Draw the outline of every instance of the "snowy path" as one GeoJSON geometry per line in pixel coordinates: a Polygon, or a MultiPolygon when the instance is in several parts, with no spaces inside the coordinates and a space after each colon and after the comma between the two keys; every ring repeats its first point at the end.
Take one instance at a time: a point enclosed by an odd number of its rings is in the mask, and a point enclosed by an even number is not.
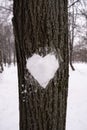
{"type": "MultiPolygon", "coordinates": [[[[87,118],[87,65],[83,64],[75,64],[76,71],[72,72],[70,68],[70,72],[69,89],[68,104],[67,121],[66,130],[87,130],[87,122],[86,124],[87,118]]],[[[0,130],[18,130],[18,99],[17,76],[17,72],[16,67],[12,66],[8,68],[5,68],[5,71],[1,74],[0,75],[0,130]]]]}

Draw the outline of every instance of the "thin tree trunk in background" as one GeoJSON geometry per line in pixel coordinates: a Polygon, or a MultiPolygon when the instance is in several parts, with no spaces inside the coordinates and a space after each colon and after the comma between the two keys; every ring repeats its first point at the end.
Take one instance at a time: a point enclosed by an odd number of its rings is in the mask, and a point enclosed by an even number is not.
{"type": "Polygon", "coordinates": [[[20,121],[20,130],[65,130],[66,114],[67,101],[68,85],[68,61],[69,63],[68,56],[68,17],[67,4],[67,0],[18,0],[14,0],[13,16],[13,25],[14,29],[15,41],[17,60],[18,70],[19,92],[19,99],[20,121]],[[56,55],[58,58],[61,52],[62,62],[60,62],[60,66],[54,77],[49,83],[45,89],[40,86],[37,82],[27,70],[26,66],[26,62],[27,58],[31,57],[34,53],[37,53],[44,56],[49,53],[54,50],[55,50],[56,55]]]}
{"type": "MultiPolygon", "coordinates": [[[[75,29],[75,11],[74,13],[75,9],[74,11],[74,6],[72,6],[72,21],[71,25],[72,23],[71,28],[72,28],[70,36],[70,44],[69,42],[70,46],[70,65],[72,70],[74,71],[75,69],[72,62],[73,62],[73,48],[74,44],[73,46],[74,42],[74,38],[75,32],[74,33],[75,29]]],[[[72,0],[72,3],[74,3],[74,0],[72,0]]]]}
{"type": "Polygon", "coordinates": [[[13,61],[15,67],[16,61],[16,51],[14,46],[13,52],[14,56],[13,54],[13,61]]]}
{"type": "Polygon", "coordinates": [[[2,51],[0,49],[0,73],[2,73],[3,69],[4,71],[2,60],[2,51]]]}

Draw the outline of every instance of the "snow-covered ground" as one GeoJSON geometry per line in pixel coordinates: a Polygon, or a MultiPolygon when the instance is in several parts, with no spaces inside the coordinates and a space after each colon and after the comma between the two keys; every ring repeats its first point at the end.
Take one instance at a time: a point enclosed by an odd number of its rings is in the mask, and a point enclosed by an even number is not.
{"type": "MultiPolygon", "coordinates": [[[[86,124],[87,118],[87,64],[74,64],[76,71],[73,71],[70,69],[69,89],[68,100],[67,115],[67,119],[66,130],[87,130],[87,122],[86,124]]],[[[5,67],[5,69],[3,73],[0,73],[0,130],[17,130],[19,129],[18,124],[19,124],[18,117],[18,89],[17,84],[18,86],[17,79],[17,69],[13,65],[9,67],[5,67]]]]}
{"type": "Polygon", "coordinates": [[[0,73],[0,130],[18,130],[18,123],[19,125],[18,120],[18,93],[17,89],[18,91],[17,84],[18,86],[17,81],[17,70],[15,66],[14,68],[13,64],[11,67],[5,67],[5,71],[4,69],[3,73],[0,73]]]}
{"type": "Polygon", "coordinates": [[[71,71],[71,68],[70,71],[69,88],[68,101],[67,119],[67,126],[66,130],[87,130],[87,121],[86,123],[87,119],[87,64],[76,64],[74,65],[76,70],[77,71],[71,71]]]}

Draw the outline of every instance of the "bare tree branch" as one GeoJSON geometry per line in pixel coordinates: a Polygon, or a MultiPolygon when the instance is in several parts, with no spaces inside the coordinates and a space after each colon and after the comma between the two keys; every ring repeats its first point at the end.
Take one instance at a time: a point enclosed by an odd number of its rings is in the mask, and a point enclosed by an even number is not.
{"type": "Polygon", "coordinates": [[[0,6],[1,9],[10,10],[8,11],[13,12],[13,10],[9,8],[3,7],[5,6],[0,6]]]}
{"type": "Polygon", "coordinates": [[[67,7],[69,8],[74,5],[78,2],[80,2],[80,0],[77,0],[74,2],[69,6],[67,7]]]}

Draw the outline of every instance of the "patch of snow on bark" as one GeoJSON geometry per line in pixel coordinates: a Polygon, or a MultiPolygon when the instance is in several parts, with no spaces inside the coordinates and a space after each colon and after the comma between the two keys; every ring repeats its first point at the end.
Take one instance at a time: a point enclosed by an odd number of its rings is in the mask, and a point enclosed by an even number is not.
{"type": "Polygon", "coordinates": [[[56,72],[59,67],[58,59],[56,59],[55,55],[54,55],[50,53],[51,54],[49,54],[44,57],[41,56],[37,54],[35,54],[30,58],[27,60],[27,68],[31,74],[38,82],[43,88],[47,88],[46,87],[49,82],[54,76],[56,72]]]}

